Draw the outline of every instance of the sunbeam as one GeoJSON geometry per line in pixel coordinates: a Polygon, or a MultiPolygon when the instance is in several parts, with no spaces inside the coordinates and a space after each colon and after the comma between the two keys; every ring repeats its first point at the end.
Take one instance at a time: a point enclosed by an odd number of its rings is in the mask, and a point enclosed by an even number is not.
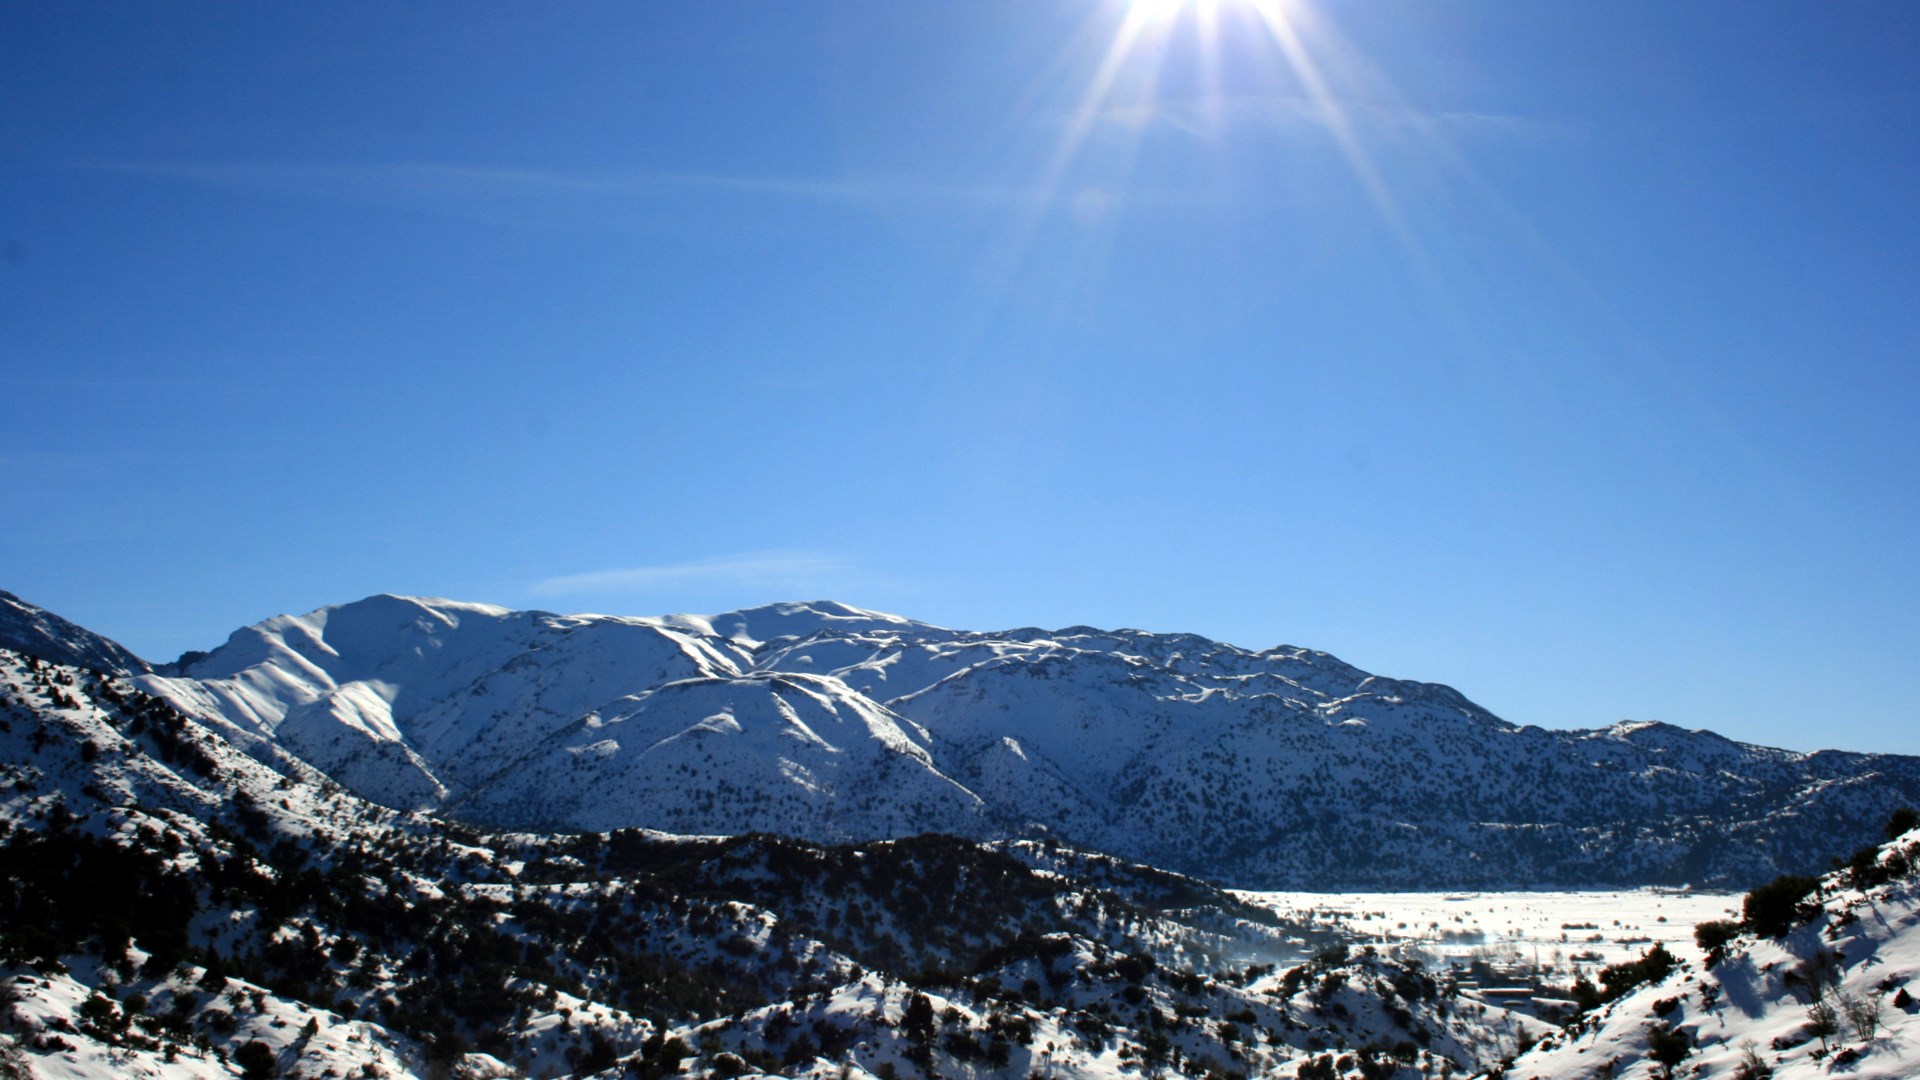
{"type": "Polygon", "coordinates": [[[1302,23],[1310,15],[1304,5],[1283,0],[1244,0],[1244,4],[1256,14],[1282,52],[1293,75],[1312,102],[1320,118],[1334,137],[1347,161],[1386,221],[1406,240],[1406,235],[1396,203],[1373,162],[1358,138],[1339,98],[1332,90],[1302,32],[1302,23]]]}
{"type": "MultiPolygon", "coordinates": [[[[1418,247],[1405,227],[1398,203],[1358,133],[1335,82],[1354,82],[1358,73],[1339,71],[1341,52],[1330,29],[1305,0],[1132,0],[1121,8],[1118,24],[1100,62],[1080,96],[1043,175],[1040,190],[1051,199],[1060,195],[1065,176],[1081,157],[1093,128],[1102,116],[1131,115],[1150,120],[1156,113],[1161,76],[1176,37],[1193,42],[1195,68],[1201,89],[1197,111],[1207,129],[1216,131],[1223,125],[1229,96],[1223,82],[1221,53],[1229,35],[1248,30],[1273,49],[1318,123],[1330,133],[1347,165],[1387,225],[1415,252],[1418,247]]],[[[1130,163],[1146,124],[1135,124],[1121,161],[1130,163]]]]}

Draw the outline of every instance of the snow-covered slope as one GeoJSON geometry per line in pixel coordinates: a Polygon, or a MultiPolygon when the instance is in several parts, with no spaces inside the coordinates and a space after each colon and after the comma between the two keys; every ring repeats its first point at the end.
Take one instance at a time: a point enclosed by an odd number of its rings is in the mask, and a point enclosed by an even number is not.
{"type": "Polygon", "coordinates": [[[679,680],[622,700],[589,717],[505,767],[470,800],[452,805],[450,812],[508,826],[604,830],[639,824],[681,833],[775,832],[833,842],[930,832],[982,833],[983,801],[936,770],[926,731],[852,691],[838,680],[808,675],[769,674],[679,680]]]}
{"type": "Polygon", "coordinates": [[[1616,1080],[1646,1080],[1670,1074],[1654,1052],[1662,1043],[1672,1048],[1672,1075],[1787,1080],[1843,1076],[1863,1080],[1907,1080],[1920,1075],[1920,921],[1920,830],[1898,837],[1855,865],[1874,869],[1829,873],[1807,899],[1797,926],[1776,938],[1747,934],[1727,944],[1711,965],[1689,966],[1616,1001],[1518,1058],[1506,1074],[1514,1080],[1577,1080],[1604,1075],[1616,1080]]]}
{"type": "Polygon", "coordinates": [[[1920,758],[1772,750],[1652,722],[1573,732],[1506,723],[1447,686],[1377,677],[1323,653],[1288,646],[1255,652],[1194,635],[1078,627],[967,633],[829,602],[779,604],[718,615],[641,618],[520,612],[452,601],[383,596],[248,626],[183,670],[142,676],[141,685],[257,755],[293,754],[359,794],[395,808],[441,810],[483,825],[584,829],[642,826],[698,833],[776,832],[823,841],[894,837],[937,828],[979,838],[1043,835],[1251,888],[1614,886],[1687,883],[1742,887],[1784,870],[1806,868],[1896,806],[1920,801],[1920,758]]]}
{"type": "Polygon", "coordinates": [[[300,616],[281,616],[243,629],[177,677],[150,676],[142,687],[238,737],[270,738],[368,798],[397,807],[436,807],[608,702],[640,689],[682,679],[737,673],[743,649],[709,633],[639,620],[510,612],[493,606],[381,596],[300,616]]]}

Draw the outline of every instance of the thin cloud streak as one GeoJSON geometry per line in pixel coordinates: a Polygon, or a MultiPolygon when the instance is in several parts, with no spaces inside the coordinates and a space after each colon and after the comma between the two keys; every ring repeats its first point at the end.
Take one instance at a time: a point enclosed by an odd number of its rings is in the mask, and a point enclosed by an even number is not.
{"type": "Polygon", "coordinates": [[[98,161],[75,164],[79,168],[289,196],[413,206],[462,214],[514,206],[605,200],[657,200],[683,194],[731,193],[743,196],[768,196],[879,209],[910,205],[1034,206],[1046,204],[1050,193],[1042,187],[952,184],[884,176],[853,176],[818,178],[712,174],[643,169],[591,170],[533,169],[440,162],[170,162],[98,161]]]}
{"type": "Polygon", "coordinates": [[[842,583],[855,569],[843,559],[815,552],[786,550],[741,553],[685,562],[629,567],[549,577],[529,587],[533,595],[554,596],[627,591],[696,584],[785,588],[810,588],[842,583]]]}
{"type": "MultiPolygon", "coordinates": [[[[1327,125],[1323,111],[1310,97],[1300,94],[1255,94],[1159,100],[1102,108],[1095,120],[1103,126],[1133,130],[1157,125],[1199,138],[1219,138],[1234,126],[1257,125],[1269,128],[1309,127],[1324,130],[1327,125]]],[[[1500,135],[1514,137],[1546,137],[1562,132],[1555,124],[1519,116],[1463,111],[1428,111],[1401,105],[1347,102],[1343,107],[1349,119],[1368,129],[1387,132],[1410,131],[1422,133],[1449,132],[1470,135],[1500,135]]]]}
{"type": "MultiPolygon", "coordinates": [[[[817,178],[689,173],[640,169],[600,170],[530,169],[437,162],[394,163],[89,161],[66,164],[68,168],[187,184],[258,196],[351,205],[453,218],[494,227],[559,231],[651,230],[681,225],[704,207],[718,220],[735,224],[753,213],[776,213],[789,206],[885,216],[918,213],[943,218],[1041,215],[1057,206],[1059,193],[1034,185],[950,183],[880,175],[817,178]]],[[[1101,218],[1121,208],[1174,209],[1216,204],[1218,198],[1190,193],[1134,190],[1104,193],[1101,218]]],[[[1076,205],[1076,223],[1088,222],[1076,205]]]]}

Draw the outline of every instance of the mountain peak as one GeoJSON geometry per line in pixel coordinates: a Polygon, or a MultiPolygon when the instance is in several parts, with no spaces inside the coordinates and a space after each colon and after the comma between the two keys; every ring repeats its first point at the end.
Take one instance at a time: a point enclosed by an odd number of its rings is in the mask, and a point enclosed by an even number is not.
{"type": "Polygon", "coordinates": [[[515,614],[513,609],[489,604],[443,598],[390,593],[377,593],[359,600],[344,604],[329,606],[318,610],[328,612],[350,610],[382,610],[431,613],[445,620],[456,621],[459,614],[470,614],[496,618],[515,614]]]}
{"type": "Polygon", "coordinates": [[[912,631],[941,631],[940,627],[891,614],[862,608],[831,600],[780,602],[742,609],[709,617],[707,621],[715,634],[752,647],[783,638],[804,638],[820,632],[855,633],[879,630],[912,631]]]}

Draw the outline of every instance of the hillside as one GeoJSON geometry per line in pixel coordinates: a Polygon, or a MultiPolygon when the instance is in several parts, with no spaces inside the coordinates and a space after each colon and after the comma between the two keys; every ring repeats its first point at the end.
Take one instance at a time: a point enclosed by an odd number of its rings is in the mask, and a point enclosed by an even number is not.
{"type": "Polygon", "coordinates": [[[119,674],[147,673],[151,670],[149,664],[117,643],[0,589],[0,647],[60,663],[119,674]]]}
{"type": "Polygon", "coordinates": [[[1920,987],[1920,829],[1856,854],[1847,868],[1798,883],[1784,881],[1771,890],[1762,927],[1754,927],[1755,900],[1750,894],[1746,928],[1721,923],[1723,941],[1702,968],[1686,967],[1617,1001],[1539,1043],[1505,1070],[1510,1080],[1579,1080],[1599,1076],[1628,1080],[1676,1075],[1792,1080],[1845,1076],[1866,1080],[1904,1080],[1920,1074],[1920,1010],[1913,995],[1920,987]]]}
{"type": "Polygon", "coordinates": [[[981,839],[1049,838],[1249,888],[1623,887],[1654,884],[1744,887],[1784,871],[1805,869],[1897,806],[1920,801],[1920,758],[1776,750],[1646,721],[1578,731],[1509,724],[1447,686],[1382,678],[1307,648],[1248,650],[1198,636],[1087,628],[966,633],[833,603],[781,604],[713,616],[622,617],[521,612],[449,601],[383,596],[244,627],[220,647],[137,683],[256,755],[292,754],[363,797],[394,808],[441,812],[483,828],[594,830],[636,826],[710,835],[768,831],[826,843],[895,838],[934,828],[981,839]]]}

